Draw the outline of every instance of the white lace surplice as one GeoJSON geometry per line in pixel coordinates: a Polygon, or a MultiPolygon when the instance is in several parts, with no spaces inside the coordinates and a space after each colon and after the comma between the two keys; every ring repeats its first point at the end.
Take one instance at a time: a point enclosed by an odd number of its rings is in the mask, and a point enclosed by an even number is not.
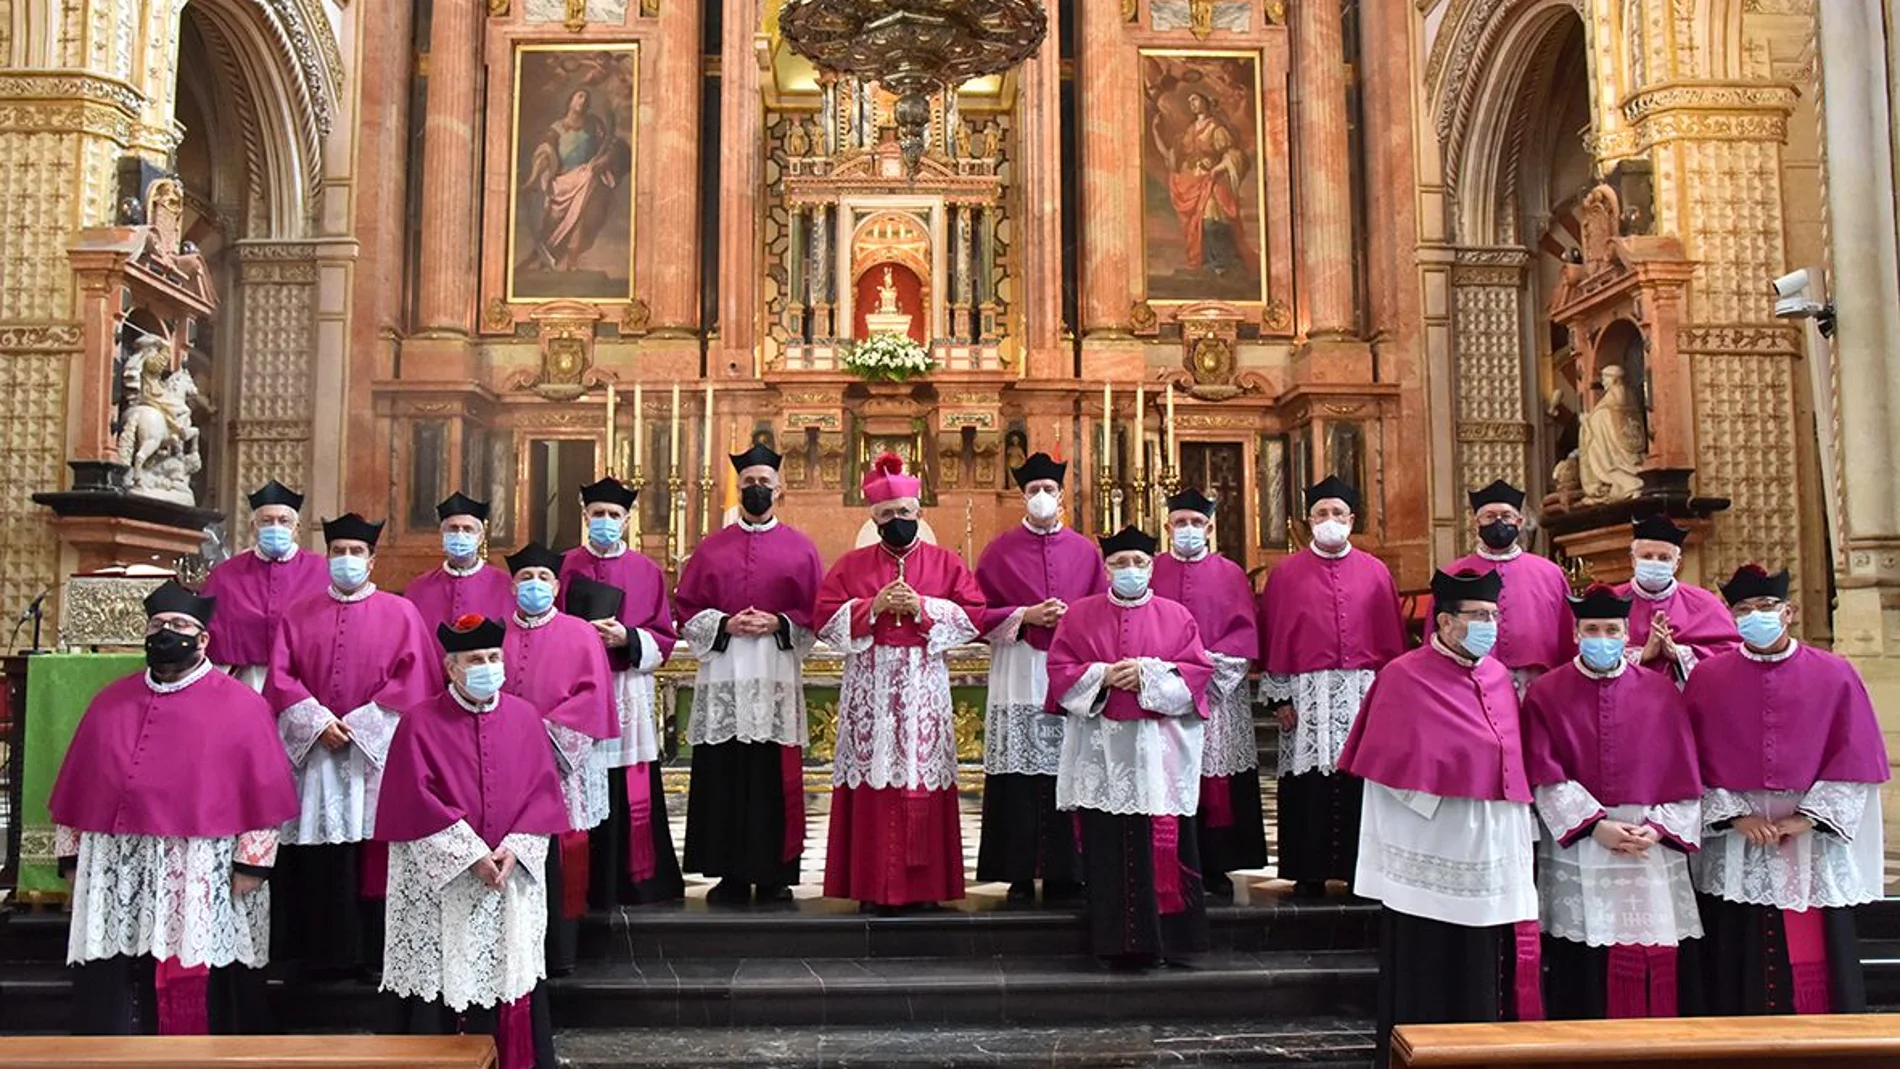
{"type": "Polygon", "coordinates": [[[629,628],[628,633],[629,650],[638,649],[633,668],[612,672],[612,681],[620,728],[619,737],[600,741],[596,747],[603,767],[609,769],[653,762],[659,757],[659,740],[655,702],[654,673],[663,662],[657,643],[643,628],[629,628]]]}
{"type": "Polygon", "coordinates": [[[1404,914],[1470,927],[1486,927],[1535,920],[1538,915],[1537,889],[1533,877],[1533,842],[1536,832],[1531,806],[1524,803],[1437,796],[1417,791],[1396,790],[1368,781],[1365,790],[1354,892],[1404,914]]]}
{"type": "Polygon", "coordinates": [[[1277,774],[1282,777],[1316,772],[1330,775],[1337,770],[1338,758],[1376,675],[1372,669],[1326,669],[1290,675],[1267,675],[1261,679],[1261,702],[1269,706],[1290,702],[1296,712],[1296,724],[1291,736],[1282,731],[1278,757],[1277,774]]]}
{"type": "Polygon", "coordinates": [[[819,638],[845,654],[839,701],[833,784],[856,787],[946,790],[956,787],[956,758],[952,702],[945,653],[977,636],[977,631],[961,607],[942,598],[922,598],[922,615],[932,623],[925,647],[876,646],[870,635],[853,636],[849,627],[855,600],[847,601],[819,631],[819,638]]]}
{"type": "Polygon", "coordinates": [[[1057,785],[1057,807],[1062,810],[1088,809],[1118,815],[1192,816],[1198,811],[1204,724],[1195,711],[1191,694],[1178,672],[1167,661],[1143,657],[1137,700],[1142,708],[1162,716],[1124,721],[1107,719],[1100,715],[1108,697],[1106,664],[1092,664],[1061,701],[1070,718],[1064,733],[1061,767],[1057,785]]]}
{"type": "Polygon", "coordinates": [[[1711,787],[1704,795],[1702,817],[1705,827],[1701,849],[1692,867],[1698,890],[1733,902],[1792,910],[1845,907],[1881,899],[1884,838],[1878,785],[1822,780],[1806,792],[1734,791],[1711,787]],[[1773,821],[1797,814],[1810,816],[1833,831],[1816,830],[1766,847],[1750,844],[1733,826],[1719,830],[1714,826],[1752,813],[1773,821]]]}
{"type": "Polygon", "coordinates": [[[375,813],[384,763],[399,717],[371,701],[339,718],[352,731],[352,743],[333,752],[316,740],[338,717],[313,699],[305,699],[288,708],[278,718],[279,733],[293,766],[300,803],[299,816],[282,827],[282,841],[293,846],[360,842],[373,836],[375,813]]]}
{"type": "Polygon", "coordinates": [[[987,774],[1056,775],[1060,764],[1064,726],[1062,717],[1043,711],[1047,690],[1047,653],[1019,640],[1023,610],[1019,608],[987,636],[992,646],[986,706],[984,767],[987,774]]]}
{"type": "Polygon", "coordinates": [[[591,737],[560,724],[549,721],[544,723],[556,761],[559,780],[571,829],[588,831],[606,818],[604,771],[593,758],[595,742],[591,737]],[[601,791],[596,808],[592,789],[595,770],[600,770],[601,791]]]}
{"type": "Polygon", "coordinates": [[[217,670],[222,671],[236,679],[255,692],[261,694],[268,675],[268,665],[258,665],[227,666],[218,665],[217,670]]]}
{"type": "Polygon", "coordinates": [[[1619,945],[1672,946],[1703,934],[1686,854],[1657,842],[1641,857],[1618,854],[1603,847],[1587,834],[1567,848],[1557,841],[1601,814],[1607,819],[1636,825],[1651,824],[1692,848],[1700,838],[1700,799],[1647,807],[1634,805],[1602,807],[1578,781],[1567,781],[1535,789],[1536,807],[1551,834],[1539,839],[1537,872],[1542,926],[1547,934],[1596,947],[1619,945]]]}
{"type": "Polygon", "coordinates": [[[681,629],[681,637],[698,661],[686,739],[694,746],[732,742],[761,743],[805,747],[809,738],[801,665],[817,639],[812,631],[790,624],[792,649],[780,650],[775,635],[756,637],[730,635],[725,651],[713,650],[720,622],[728,615],[708,608],[693,616],[681,629]]]}
{"type": "Polygon", "coordinates": [[[245,896],[233,896],[231,888],[234,861],[266,867],[274,862],[276,835],[274,830],[216,839],[82,833],[63,827],[56,829],[55,854],[78,859],[73,879],[67,962],[72,965],[119,955],[178,959],[185,967],[242,965],[261,968],[269,962],[270,892],[268,884],[245,896]]]}
{"type": "Polygon", "coordinates": [[[1206,697],[1208,716],[1203,729],[1202,777],[1229,777],[1258,768],[1258,744],[1254,721],[1251,689],[1247,684],[1250,661],[1209,650],[1214,669],[1206,697]]]}
{"type": "Polygon", "coordinates": [[[491,889],[468,870],[490,850],[464,820],[427,839],[391,844],[382,990],[402,996],[441,1002],[457,1014],[473,1007],[490,1007],[528,995],[546,974],[544,952],[547,917],[544,869],[549,839],[512,833],[501,844],[515,854],[519,863],[501,890],[491,889]]]}

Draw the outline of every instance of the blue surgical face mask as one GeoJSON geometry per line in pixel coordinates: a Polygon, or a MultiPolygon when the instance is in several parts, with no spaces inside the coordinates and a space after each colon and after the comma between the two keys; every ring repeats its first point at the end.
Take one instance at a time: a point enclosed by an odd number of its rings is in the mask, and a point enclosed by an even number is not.
{"type": "Polygon", "coordinates": [[[468,695],[475,700],[485,702],[499,692],[505,681],[504,664],[497,662],[487,662],[468,666],[465,670],[463,680],[463,688],[468,695]]]}
{"type": "Polygon", "coordinates": [[[552,607],[554,598],[554,585],[546,580],[531,579],[519,583],[516,588],[516,602],[521,611],[529,616],[539,616],[545,613],[552,607]]]}
{"type": "Polygon", "coordinates": [[[1198,555],[1207,547],[1206,529],[1190,526],[1175,527],[1172,532],[1173,545],[1182,555],[1190,557],[1198,555]]]}
{"type": "Polygon", "coordinates": [[[1620,637],[1582,637],[1578,643],[1580,656],[1586,665],[1595,671],[1604,672],[1612,670],[1623,658],[1626,645],[1625,639],[1620,637]]]}
{"type": "Polygon", "coordinates": [[[474,557],[479,549],[479,536],[461,532],[449,532],[442,535],[442,542],[445,553],[449,558],[459,560],[474,557]]]}
{"type": "Polygon", "coordinates": [[[588,520],[588,539],[597,548],[608,549],[619,543],[622,531],[621,521],[608,517],[593,517],[588,520]]]}
{"type": "Polygon", "coordinates": [[[1639,560],[1634,563],[1634,576],[1638,585],[1650,591],[1659,591],[1667,587],[1675,575],[1675,565],[1671,561],[1639,560]]]}
{"type": "Polygon", "coordinates": [[[257,533],[258,545],[265,555],[272,558],[281,558],[289,553],[294,546],[295,540],[291,527],[272,525],[260,527],[257,533]]]}
{"type": "Polygon", "coordinates": [[[1746,644],[1758,649],[1766,649],[1776,644],[1784,634],[1785,628],[1780,611],[1776,610],[1756,610],[1747,613],[1736,621],[1738,630],[1746,644]]]}
{"type": "Polygon", "coordinates": [[[336,556],[330,558],[328,563],[331,579],[338,588],[345,590],[352,590],[360,586],[367,580],[370,570],[368,558],[353,556],[336,556]]]}
{"type": "Polygon", "coordinates": [[[1138,567],[1111,569],[1111,586],[1116,595],[1125,600],[1133,600],[1142,596],[1148,589],[1150,578],[1150,569],[1138,567]]]}
{"type": "Polygon", "coordinates": [[[1462,645],[1465,651],[1475,658],[1481,658],[1487,655],[1495,645],[1498,635],[1498,624],[1494,621],[1474,621],[1466,621],[1466,633],[1462,645]]]}

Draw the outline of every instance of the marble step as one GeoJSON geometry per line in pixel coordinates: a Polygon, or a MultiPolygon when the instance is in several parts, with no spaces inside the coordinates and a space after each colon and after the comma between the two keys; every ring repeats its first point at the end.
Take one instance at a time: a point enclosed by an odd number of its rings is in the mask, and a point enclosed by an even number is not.
{"type": "Polygon", "coordinates": [[[1240,1020],[1143,1025],[1107,1024],[1098,1026],[977,1028],[950,1026],[898,1028],[831,1028],[565,1031],[556,1039],[563,1066],[572,1069],[963,1069],[1047,1069],[1053,1065],[1081,1069],[1192,1065],[1292,1069],[1305,1066],[1360,1069],[1371,1066],[1373,1039],[1371,1021],[1330,1016],[1276,1021],[1240,1020]]]}

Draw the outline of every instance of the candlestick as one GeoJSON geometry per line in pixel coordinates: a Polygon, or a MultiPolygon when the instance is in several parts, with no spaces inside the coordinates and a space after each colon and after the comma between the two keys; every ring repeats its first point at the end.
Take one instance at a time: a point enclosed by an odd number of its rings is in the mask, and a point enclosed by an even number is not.
{"type": "Polygon", "coordinates": [[[643,509],[638,500],[647,485],[643,470],[636,459],[630,467],[628,486],[635,493],[636,501],[629,519],[629,545],[637,552],[641,551],[641,544],[643,509]]]}
{"type": "Polygon", "coordinates": [[[678,466],[676,462],[667,480],[668,496],[668,527],[665,554],[668,571],[676,573],[679,567],[682,529],[681,525],[684,499],[678,466]]]}
{"type": "Polygon", "coordinates": [[[680,404],[681,400],[679,383],[675,380],[672,384],[671,397],[669,453],[669,460],[676,473],[680,463],[680,404]]]}
{"type": "Polygon", "coordinates": [[[1105,535],[1113,534],[1116,529],[1111,526],[1113,505],[1112,492],[1112,479],[1106,466],[1099,470],[1097,503],[1098,513],[1097,527],[1100,534],[1105,535]]]}
{"type": "Polygon", "coordinates": [[[605,474],[611,477],[617,477],[621,473],[618,469],[618,454],[616,448],[616,431],[615,422],[617,399],[616,386],[611,383],[607,386],[605,420],[605,474]]]}
{"type": "Polygon", "coordinates": [[[635,414],[633,423],[631,468],[636,473],[641,467],[643,462],[644,440],[644,421],[643,384],[636,383],[634,389],[634,400],[635,414]]]}
{"type": "Polygon", "coordinates": [[[1167,387],[1165,435],[1167,457],[1165,459],[1164,467],[1172,468],[1177,462],[1176,449],[1175,404],[1175,388],[1171,382],[1167,387]]]}
{"type": "Polygon", "coordinates": [[[705,390],[702,469],[702,480],[709,481],[712,468],[714,412],[714,388],[711,382],[707,382],[705,390]]]}
{"type": "Polygon", "coordinates": [[[699,482],[701,500],[700,535],[701,539],[713,530],[713,495],[714,481],[708,471],[702,473],[699,482]]]}
{"type": "Polygon", "coordinates": [[[1145,383],[1138,380],[1135,392],[1134,423],[1135,430],[1133,437],[1138,455],[1137,468],[1137,475],[1145,475],[1146,454],[1143,445],[1145,441],[1145,383]]]}
{"type": "Polygon", "coordinates": [[[1106,381],[1103,386],[1101,447],[1100,467],[1106,473],[1110,463],[1109,458],[1112,429],[1112,387],[1106,381]]]}

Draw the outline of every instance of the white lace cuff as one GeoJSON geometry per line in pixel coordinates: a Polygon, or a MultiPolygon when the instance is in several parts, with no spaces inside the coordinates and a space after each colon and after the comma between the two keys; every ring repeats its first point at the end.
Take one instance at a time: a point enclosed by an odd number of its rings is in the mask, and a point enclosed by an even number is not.
{"type": "Polygon", "coordinates": [[[1706,830],[1715,830],[1718,826],[1753,813],[1753,807],[1743,793],[1716,787],[1706,789],[1702,802],[1701,826],[1706,830]]]}
{"type": "Polygon", "coordinates": [[[443,830],[410,844],[418,871],[428,880],[431,888],[438,892],[493,852],[465,820],[459,820],[443,830]]]}
{"type": "Polygon", "coordinates": [[[1289,674],[1267,673],[1261,677],[1258,693],[1260,703],[1271,707],[1289,703],[1293,700],[1293,677],[1289,674]]]}
{"type": "Polygon", "coordinates": [[[993,645],[1001,645],[1015,643],[1021,640],[1021,634],[1027,607],[1018,607],[995,627],[982,637],[993,645]]]}
{"type": "Polygon", "coordinates": [[[784,624],[789,630],[794,657],[802,663],[809,654],[816,643],[818,637],[814,631],[789,621],[785,619],[784,624]]]}
{"type": "Polygon", "coordinates": [[[1845,842],[1852,842],[1861,823],[1872,787],[1868,784],[1836,781],[1818,781],[1802,797],[1797,812],[1815,821],[1818,831],[1823,831],[1845,842]]]}
{"type": "Polygon", "coordinates": [[[1406,789],[1402,790],[1387,788],[1387,792],[1399,803],[1425,819],[1429,820],[1435,815],[1442,801],[1442,797],[1420,790],[1406,789]]]}
{"type": "Polygon", "coordinates": [[[1142,657],[1137,659],[1140,669],[1140,682],[1137,692],[1137,702],[1146,711],[1172,717],[1185,716],[1196,712],[1191,691],[1175,666],[1158,658],[1142,657]]]}
{"type": "Polygon", "coordinates": [[[536,883],[543,882],[545,864],[550,842],[549,837],[515,833],[504,836],[501,846],[514,854],[517,859],[516,871],[536,883]]]}
{"type": "Polygon", "coordinates": [[[1686,686],[1686,682],[1698,662],[1697,654],[1689,646],[1678,644],[1677,649],[1677,664],[1680,676],[1679,686],[1686,686]]]}
{"type": "Polygon", "coordinates": [[[629,632],[629,644],[638,643],[639,657],[631,670],[643,674],[650,674],[662,665],[663,659],[657,643],[650,633],[644,628],[631,628],[629,632]]]}
{"type": "Polygon", "coordinates": [[[842,654],[850,655],[861,654],[870,649],[873,643],[873,637],[870,633],[860,636],[852,634],[852,618],[857,599],[851,599],[844,602],[827,622],[820,627],[817,637],[842,654]]]}
{"type": "Polygon", "coordinates": [[[1701,799],[1691,799],[1651,806],[1645,810],[1644,820],[1656,830],[1674,840],[1682,848],[1692,851],[1699,848],[1702,834],[1701,799]]]}
{"type": "Polygon", "coordinates": [[[1060,699],[1060,706],[1071,716],[1090,717],[1099,715],[1106,701],[1105,679],[1108,666],[1101,663],[1093,663],[1078,680],[1060,699]]]}
{"type": "Polygon", "coordinates": [[[593,739],[583,733],[549,720],[545,724],[559,768],[559,775],[563,778],[570,776],[575,769],[584,767],[587,757],[593,746],[593,739]]]}
{"type": "Polygon", "coordinates": [[[1215,669],[1207,689],[1209,705],[1224,704],[1228,695],[1240,694],[1252,664],[1249,660],[1220,653],[1210,652],[1209,656],[1215,669]]]}
{"type": "Polygon", "coordinates": [[[380,771],[384,766],[391,741],[399,721],[399,716],[371,701],[344,716],[341,721],[351,730],[352,742],[371,766],[380,771]]]}
{"type": "Polygon", "coordinates": [[[921,599],[922,613],[932,624],[928,637],[926,652],[928,656],[937,657],[976,638],[978,631],[962,607],[953,602],[941,598],[925,597],[921,599]]]}
{"type": "Polygon", "coordinates": [[[247,831],[237,837],[234,858],[236,864],[268,869],[274,867],[278,851],[279,835],[277,828],[247,831]]]}
{"type": "Polygon", "coordinates": [[[306,698],[285,709],[277,718],[278,730],[288,756],[294,766],[301,767],[318,738],[338,717],[313,698],[306,698]]]}
{"type": "Polygon", "coordinates": [[[1534,789],[1534,800],[1538,813],[1557,840],[1560,846],[1568,846],[1584,827],[1605,816],[1605,809],[1582,784],[1573,779],[1552,785],[1540,786],[1534,789]]]}
{"type": "Polygon", "coordinates": [[[55,858],[76,858],[80,852],[81,833],[74,827],[63,825],[56,825],[54,831],[54,845],[53,854],[55,858]]]}
{"type": "Polygon", "coordinates": [[[720,624],[728,615],[713,609],[705,609],[696,614],[684,623],[680,630],[681,637],[694,657],[699,660],[705,660],[717,654],[713,647],[718,636],[720,624]]]}

